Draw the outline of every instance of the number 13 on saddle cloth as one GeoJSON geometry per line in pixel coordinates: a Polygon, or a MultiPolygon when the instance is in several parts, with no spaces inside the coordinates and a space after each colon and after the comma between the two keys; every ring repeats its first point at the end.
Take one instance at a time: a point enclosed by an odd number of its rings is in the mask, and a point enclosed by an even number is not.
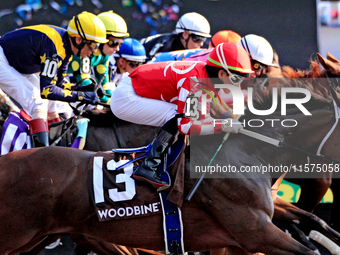
{"type": "MultiPolygon", "coordinates": [[[[159,195],[152,187],[144,183],[140,183],[131,178],[133,167],[142,162],[143,159],[128,163],[132,159],[141,155],[135,153],[129,154],[123,154],[114,152],[110,153],[98,152],[92,158],[89,165],[89,169],[88,188],[91,200],[99,220],[100,221],[127,219],[149,216],[162,213],[159,195]],[[126,164],[123,168],[119,167],[126,164]]],[[[169,169],[173,185],[167,199],[179,207],[181,207],[183,202],[184,178],[184,168],[185,156],[183,151],[169,169]]]]}

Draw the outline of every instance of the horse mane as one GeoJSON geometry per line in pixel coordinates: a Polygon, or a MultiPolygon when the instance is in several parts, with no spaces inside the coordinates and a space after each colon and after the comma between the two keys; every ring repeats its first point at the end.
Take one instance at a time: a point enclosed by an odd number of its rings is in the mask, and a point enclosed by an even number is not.
{"type": "Polygon", "coordinates": [[[105,107],[102,109],[88,109],[82,114],[82,118],[83,117],[90,119],[90,125],[96,126],[99,127],[112,127],[113,123],[117,123],[120,119],[118,118],[114,115],[109,107],[105,107]]]}
{"type": "MultiPolygon", "coordinates": [[[[329,104],[332,100],[332,98],[329,89],[321,84],[320,81],[328,82],[324,79],[320,80],[312,79],[303,79],[281,78],[268,78],[268,81],[262,86],[257,86],[253,87],[253,96],[252,96],[254,107],[259,110],[263,110],[271,108],[272,104],[273,88],[277,88],[278,100],[278,105],[277,110],[281,109],[281,88],[303,88],[308,90],[311,94],[311,100],[304,105],[309,106],[315,108],[320,106],[320,104],[329,104]]],[[[306,96],[300,93],[289,93],[287,98],[301,98],[306,96]]]]}
{"type": "Polygon", "coordinates": [[[317,60],[310,59],[310,66],[309,70],[305,70],[293,69],[292,67],[288,66],[283,66],[282,69],[282,75],[287,78],[325,78],[326,76],[326,72],[320,66],[317,60]]]}

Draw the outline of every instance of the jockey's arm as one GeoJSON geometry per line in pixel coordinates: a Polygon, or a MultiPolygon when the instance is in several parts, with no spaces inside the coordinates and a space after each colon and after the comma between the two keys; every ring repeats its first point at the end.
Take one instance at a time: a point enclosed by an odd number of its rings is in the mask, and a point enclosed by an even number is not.
{"type": "MultiPolygon", "coordinates": [[[[223,132],[222,131],[222,122],[217,122],[215,123],[214,119],[210,115],[210,111],[211,97],[206,103],[206,113],[202,113],[200,105],[201,101],[198,105],[197,110],[199,116],[197,120],[189,118],[178,118],[178,128],[180,133],[185,135],[189,134],[194,135],[209,135],[223,132]]],[[[186,88],[185,84],[179,88],[178,105],[177,112],[180,114],[184,114],[186,109],[186,99],[189,94],[189,92],[186,88]]]]}
{"type": "Polygon", "coordinates": [[[73,102],[77,101],[78,97],[76,92],[69,90],[72,88],[66,88],[63,86],[64,78],[65,77],[68,63],[68,61],[64,59],[54,58],[49,58],[44,61],[44,64],[42,64],[40,75],[40,86],[41,98],[46,99],[64,101],[69,102],[73,102]]]}
{"type": "Polygon", "coordinates": [[[70,102],[74,102],[78,100],[77,92],[76,91],[72,91],[61,87],[63,85],[59,84],[57,85],[55,80],[40,76],[40,81],[41,97],[44,99],[56,100],[70,102]]]}
{"type": "MultiPolygon", "coordinates": [[[[202,135],[206,135],[217,134],[223,132],[230,132],[237,133],[242,127],[237,119],[233,120],[232,119],[239,117],[232,114],[232,109],[227,106],[222,100],[222,105],[226,108],[221,108],[227,110],[221,115],[221,119],[215,119],[210,116],[210,112],[212,101],[214,102],[213,105],[217,104],[216,105],[218,109],[220,103],[218,97],[216,100],[212,100],[208,95],[207,97],[211,99],[206,101],[206,113],[202,112],[203,107],[199,107],[202,102],[199,98],[198,109],[197,107],[198,115],[198,119],[186,118],[178,118],[178,129],[181,134],[202,135]]],[[[186,108],[185,103],[178,99],[178,113],[182,114],[185,113],[186,108]]],[[[181,87],[180,90],[182,89],[185,91],[180,91],[178,95],[189,95],[185,88],[181,87]]],[[[181,96],[178,97],[181,98],[181,96]]]]}

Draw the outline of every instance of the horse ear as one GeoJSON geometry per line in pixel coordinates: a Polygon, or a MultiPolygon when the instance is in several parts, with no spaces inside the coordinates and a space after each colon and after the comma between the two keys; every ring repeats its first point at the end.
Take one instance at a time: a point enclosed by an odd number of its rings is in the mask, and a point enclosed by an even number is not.
{"type": "Polygon", "coordinates": [[[328,52],[327,51],[327,56],[326,56],[328,60],[329,60],[334,63],[340,64],[340,61],[338,60],[332,55],[328,52]]]}
{"type": "Polygon", "coordinates": [[[340,65],[337,64],[329,60],[324,58],[318,53],[317,52],[317,56],[318,60],[322,66],[323,66],[325,70],[333,74],[340,74],[340,65]]]}
{"type": "Polygon", "coordinates": [[[320,64],[326,69],[327,69],[327,67],[326,62],[325,64],[326,59],[324,59],[318,52],[317,54],[317,58],[320,64]]]}

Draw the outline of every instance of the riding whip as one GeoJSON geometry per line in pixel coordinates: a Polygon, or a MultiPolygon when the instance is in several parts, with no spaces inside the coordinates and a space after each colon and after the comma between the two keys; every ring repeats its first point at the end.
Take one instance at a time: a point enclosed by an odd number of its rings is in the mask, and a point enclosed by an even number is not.
{"type": "MultiPolygon", "coordinates": [[[[205,173],[203,173],[200,177],[195,183],[193,187],[190,191],[187,197],[186,198],[187,201],[190,201],[195,192],[205,176],[205,173]]],[[[216,156],[217,154],[220,150],[227,139],[229,137],[230,133],[226,133],[222,140],[222,141],[212,158],[208,165],[208,167],[209,167],[216,156]]]]}

